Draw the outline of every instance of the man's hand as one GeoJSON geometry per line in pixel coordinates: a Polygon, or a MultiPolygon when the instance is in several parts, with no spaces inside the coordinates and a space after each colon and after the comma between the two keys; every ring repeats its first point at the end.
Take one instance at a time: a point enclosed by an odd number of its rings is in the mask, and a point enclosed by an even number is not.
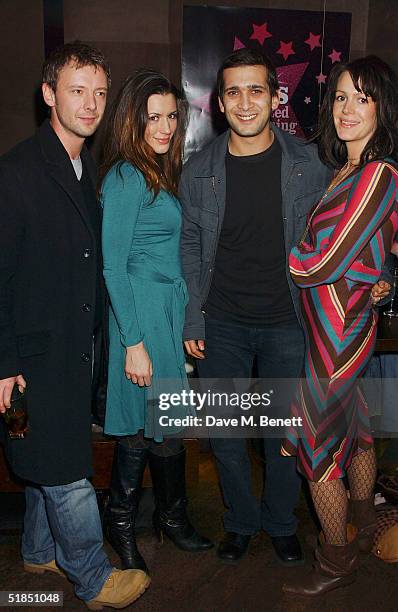
{"type": "Polygon", "coordinates": [[[126,349],[125,374],[127,379],[131,380],[132,383],[137,384],[141,387],[151,385],[151,379],[153,372],[152,363],[142,341],[136,345],[128,347],[126,349]]]}
{"type": "Polygon", "coordinates": [[[188,340],[184,342],[185,348],[188,355],[192,356],[198,359],[204,359],[205,357],[204,353],[205,347],[205,340],[188,340]]]}
{"type": "Polygon", "coordinates": [[[398,256],[398,242],[394,242],[392,247],[391,249],[391,253],[393,253],[397,258],[398,256]]]}
{"type": "Polygon", "coordinates": [[[391,286],[387,281],[380,280],[373,286],[371,292],[372,304],[375,305],[382,299],[386,298],[390,292],[391,286]]]}
{"type": "Polygon", "coordinates": [[[12,390],[15,384],[24,389],[26,388],[26,382],[22,375],[17,375],[19,376],[2,379],[0,381],[0,413],[5,413],[8,408],[9,410],[11,403],[11,396],[12,390]]]}

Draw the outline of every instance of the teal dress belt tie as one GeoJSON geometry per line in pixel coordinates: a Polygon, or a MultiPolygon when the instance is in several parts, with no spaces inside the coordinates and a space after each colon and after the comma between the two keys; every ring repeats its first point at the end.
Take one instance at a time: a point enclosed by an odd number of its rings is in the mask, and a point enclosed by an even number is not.
{"type": "MultiPolygon", "coordinates": [[[[185,307],[188,302],[188,295],[186,283],[182,277],[178,277],[174,279],[166,276],[157,270],[153,269],[143,268],[139,261],[135,262],[134,261],[127,264],[127,272],[136,278],[139,279],[173,286],[172,322],[174,342],[176,347],[182,345],[182,338],[181,334],[184,322],[185,307]],[[182,309],[180,305],[184,306],[182,309]]],[[[179,351],[176,354],[178,355],[179,351]]]]}
{"type": "MultiPolygon", "coordinates": [[[[164,437],[181,432],[184,428],[176,426],[159,427],[159,416],[164,413],[160,412],[158,407],[159,397],[161,393],[179,392],[183,389],[188,389],[188,383],[185,368],[185,360],[182,345],[182,332],[185,314],[185,307],[188,301],[188,294],[186,284],[183,278],[179,277],[173,279],[154,269],[148,269],[148,265],[142,267],[142,258],[137,261],[130,261],[127,266],[127,272],[136,279],[173,286],[172,313],[172,338],[176,357],[180,373],[180,381],[153,378],[151,387],[146,389],[147,405],[145,435],[152,437],[157,441],[161,441],[164,437]]],[[[168,411],[169,416],[182,417],[192,413],[193,408],[180,405],[174,407],[168,411]]]]}

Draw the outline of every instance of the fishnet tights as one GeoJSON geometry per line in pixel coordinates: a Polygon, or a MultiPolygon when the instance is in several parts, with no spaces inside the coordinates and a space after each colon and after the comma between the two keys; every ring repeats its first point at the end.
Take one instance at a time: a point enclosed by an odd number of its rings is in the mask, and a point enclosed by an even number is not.
{"type": "Polygon", "coordinates": [[[345,545],[347,542],[346,536],[347,506],[348,502],[345,487],[341,479],[324,482],[309,482],[310,491],[316,512],[321,524],[323,532],[327,542],[334,545],[345,545]]]}
{"type": "MultiPolygon", "coordinates": [[[[315,509],[319,519],[327,542],[334,545],[346,545],[346,537],[347,507],[348,503],[346,491],[342,479],[325,482],[309,482],[310,490],[315,509]]],[[[353,459],[347,471],[351,498],[357,500],[364,500],[372,497],[376,478],[377,467],[375,451],[371,449],[358,453],[353,459]]]]}
{"type": "Polygon", "coordinates": [[[353,459],[350,466],[347,471],[348,478],[351,496],[352,499],[359,500],[364,500],[373,496],[374,487],[376,479],[377,469],[376,456],[374,448],[372,448],[366,451],[359,452],[353,459]]]}

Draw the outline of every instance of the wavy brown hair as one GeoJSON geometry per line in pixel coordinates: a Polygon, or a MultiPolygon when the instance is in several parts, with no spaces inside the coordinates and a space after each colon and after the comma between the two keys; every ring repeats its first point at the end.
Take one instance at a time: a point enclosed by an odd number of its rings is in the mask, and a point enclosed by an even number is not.
{"type": "Polygon", "coordinates": [[[105,176],[113,165],[127,161],[141,171],[145,179],[148,189],[152,191],[154,199],[162,188],[176,196],[181,171],[183,147],[186,129],[188,112],[188,106],[180,91],[173,85],[169,79],[160,72],[150,69],[139,69],[127,79],[119,92],[111,110],[106,129],[103,159],[99,173],[100,189],[105,176]],[[170,148],[166,154],[158,155],[145,140],[145,132],[148,120],[147,104],[150,96],[156,94],[164,95],[171,94],[175,96],[177,105],[177,127],[170,144],[170,148]]]}
{"type": "Polygon", "coordinates": [[[373,159],[381,159],[387,157],[397,158],[398,154],[398,78],[390,66],[376,56],[367,56],[348,63],[340,63],[335,65],[330,74],[328,84],[319,117],[317,134],[320,158],[326,164],[335,168],[341,167],[347,160],[347,148],[345,142],[338,138],[334,124],[333,115],[333,107],[339,78],[345,71],[349,72],[355,88],[366,96],[372,98],[376,105],[376,130],[365,146],[360,157],[360,166],[373,159]]]}

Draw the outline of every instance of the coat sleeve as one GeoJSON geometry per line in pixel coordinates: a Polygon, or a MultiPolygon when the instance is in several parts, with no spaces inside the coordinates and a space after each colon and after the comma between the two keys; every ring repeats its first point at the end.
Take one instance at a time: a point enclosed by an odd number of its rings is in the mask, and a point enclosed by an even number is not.
{"type": "Polygon", "coordinates": [[[18,355],[14,312],[15,306],[13,301],[15,277],[18,270],[19,257],[22,249],[24,230],[23,201],[19,178],[12,168],[1,165],[0,170],[0,217],[1,221],[0,270],[0,379],[16,376],[21,373],[21,366],[18,355]]]}
{"type": "Polygon", "coordinates": [[[126,347],[135,345],[141,341],[143,337],[136,311],[134,293],[134,278],[128,274],[127,267],[129,256],[134,238],[138,217],[144,201],[146,188],[144,180],[141,174],[129,164],[124,163],[120,167],[120,171],[115,165],[105,179],[102,194],[103,211],[102,242],[105,282],[108,291],[112,308],[120,330],[122,344],[126,347]]]}
{"type": "MultiPolygon", "coordinates": [[[[293,248],[289,258],[290,272],[295,283],[301,288],[333,283],[346,274],[352,281],[360,278],[363,270],[358,269],[363,265],[355,260],[359,257],[361,252],[382,225],[388,218],[396,206],[397,190],[397,179],[389,167],[383,162],[371,162],[365,166],[354,183],[349,193],[344,212],[329,238],[323,242],[320,250],[314,250],[307,245],[293,248]]],[[[379,271],[375,271],[374,282],[378,281],[379,271]]],[[[368,275],[373,272],[367,268],[368,275]]]]}
{"type": "Polygon", "coordinates": [[[201,258],[201,240],[200,229],[197,219],[197,208],[191,196],[190,185],[190,174],[188,166],[183,169],[179,187],[179,196],[182,207],[183,215],[183,220],[181,236],[181,252],[182,266],[185,280],[187,284],[189,299],[186,309],[183,336],[184,340],[196,340],[205,338],[205,327],[204,318],[201,309],[200,286],[201,258]]]}

